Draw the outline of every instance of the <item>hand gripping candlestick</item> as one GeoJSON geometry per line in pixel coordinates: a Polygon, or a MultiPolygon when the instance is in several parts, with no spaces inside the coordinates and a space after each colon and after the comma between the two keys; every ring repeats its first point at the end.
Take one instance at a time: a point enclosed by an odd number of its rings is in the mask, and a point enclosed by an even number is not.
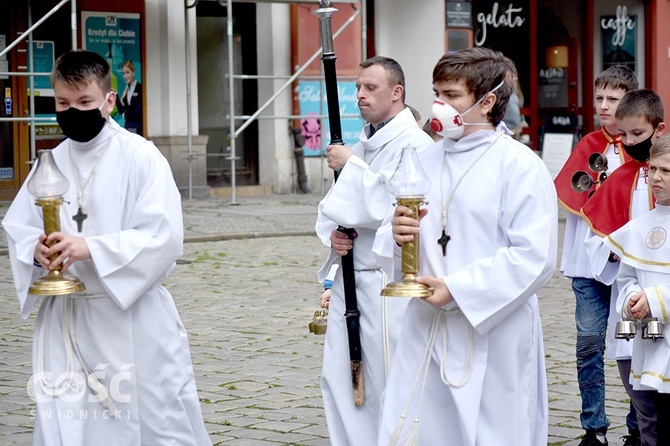
{"type": "MultiPolygon", "coordinates": [[[[364,389],[359,321],[360,313],[357,307],[357,302],[354,269],[354,257],[353,248],[342,258],[342,270],[346,309],[345,314],[348,338],[351,367],[352,383],[354,394],[354,404],[360,406],[364,404],[364,389]]],[[[333,48],[333,39],[331,21],[331,17],[338,9],[331,7],[330,0],[320,0],[320,7],[313,12],[319,17],[320,25],[322,52],[322,61],[324,69],[325,85],[328,106],[329,126],[331,139],[330,144],[343,144],[341,129],[338,92],[335,63],[336,57],[333,48]]],[[[354,229],[341,227],[337,229],[350,237],[354,229]]],[[[339,175],[336,171],[334,177],[336,182],[339,175]]]]}
{"type": "MultiPolygon", "coordinates": [[[[38,163],[36,171],[28,183],[28,191],[37,198],[36,204],[42,208],[44,223],[44,228],[46,235],[60,231],[59,209],[63,202],[62,196],[66,193],[69,187],[69,183],[67,179],[58,168],[53,158],[51,150],[41,150],[38,155],[38,163]]],[[[71,294],[85,290],[84,284],[75,277],[66,277],[61,273],[62,265],[58,265],[57,267],[49,271],[46,276],[36,280],[29,289],[28,294],[46,296],[71,294]]],[[[55,253],[48,259],[52,262],[57,259],[60,253],[55,253]]]]}
{"type": "MultiPolygon", "coordinates": [[[[395,196],[398,205],[409,207],[412,211],[411,218],[419,219],[419,207],[425,203],[424,197],[430,189],[431,184],[429,179],[421,167],[415,148],[410,146],[405,146],[402,150],[401,156],[398,166],[388,182],[389,191],[395,196]]],[[[416,281],[416,276],[418,272],[419,258],[419,239],[417,234],[413,240],[402,245],[402,270],[404,274],[401,282],[393,282],[383,289],[381,295],[386,296],[411,297],[430,297],[433,293],[433,288],[416,281]]]]}

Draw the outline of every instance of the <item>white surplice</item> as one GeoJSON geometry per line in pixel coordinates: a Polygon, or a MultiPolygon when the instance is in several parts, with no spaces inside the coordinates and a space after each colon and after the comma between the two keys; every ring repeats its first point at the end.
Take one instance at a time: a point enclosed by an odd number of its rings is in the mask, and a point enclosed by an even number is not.
{"type": "Polygon", "coordinates": [[[670,232],[670,207],[657,204],[655,209],[634,219],[604,239],[604,243],[622,259],[616,282],[620,290],[616,304],[618,314],[621,318],[623,307],[628,305],[629,298],[641,290],[645,291],[652,317],[656,317],[663,325],[665,337],[654,342],[649,339],[641,339],[642,332],[640,328],[633,342],[632,362],[630,382],[635,390],[654,390],[664,393],[670,393],[670,242],[667,237],[670,232]]]}
{"type": "MultiPolygon", "coordinates": [[[[616,279],[619,272],[619,262],[612,262],[608,260],[611,252],[610,248],[604,244],[604,239],[592,231],[581,217],[582,224],[588,226],[582,244],[587,254],[587,258],[590,264],[591,274],[597,280],[608,285],[612,285],[612,290],[607,329],[607,341],[606,354],[607,358],[617,360],[629,360],[632,356],[633,343],[615,337],[616,325],[620,318],[617,312],[616,302],[619,291],[616,279]]],[[[641,167],[635,189],[632,193],[630,210],[631,220],[650,211],[653,205],[649,198],[648,182],[645,170],[641,167]]]]}
{"type": "Polygon", "coordinates": [[[92,259],[74,262],[66,274],[80,278],[87,290],[75,296],[38,297],[27,294],[31,281],[45,273],[43,269],[33,265],[34,250],[40,234],[44,233],[42,213],[24,183],[3,220],[3,226],[7,234],[11,265],[23,318],[29,317],[35,305],[39,303],[33,347],[33,379],[30,388],[34,393],[35,445],[211,445],[204,424],[196,388],[187,335],[171,295],[162,285],[182,253],[183,227],[180,196],[167,161],[152,143],[121,128],[111,119],[97,137],[84,144],[66,140],[52,151],[56,163],[70,182],[60,210],[60,232],[85,237],[92,259]],[[77,186],[72,172],[71,151],[83,186],[108,138],[112,138],[84,191],[82,211],[88,215],[79,234],[73,218],[78,208],[77,186]],[[86,384],[89,374],[95,375],[103,386],[93,392],[86,384]],[[76,385],[63,394],[59,383],[76,385]],[[102,400],[111,401],[111,405],[103,405],[102,400]]]}
{"type": "MultiPolygon", "coordinates": [[[[386,182],[396,169],[402,148],[409,143],[419,151],[431,144],[432,140],[416,123],[407,107],[368,139],[369,124],[364,127],[359,142],[352,147],[354,154],[343,167],[338,178],[320,204],[316,226],[317,234],[326,246],[330,246],[330,232],[339,225],[357,230],[358,237],[354,239],[354,263],[358,308],[360,312],[360,330],[365,398],[364,406],[354,406],[346,322],[344,318],[345,306],[342,272],[339,268],[332,287],[324,352],[321,386],[331,445],[356,445],[367,446],[375,444],[379,413],[379,399],[386,383],[386,373],[397,338],[406,300],[390,299],[380,297],[384,277],[371,251],[375,233],[395,200],[387,190],[386,182]]],[[[341,259],[333,250],[319,273],[319,281],[323,280],[331,265],[341,259]]]]}
{"type": "MultiPolygon", "coordinates": [[[[443,278],[455,301],[439,309],[415,297],[408,305],[383,399],[382,416],[378,445],[387,446],[404,413],[406,417],[398,444],[403,444],[418,417],[418,445],[483,446],[535,446],[547,443],[548,407],[542,331],[536,292],[549,281],[555,269],[557,250],[557,205],[555,188],[545,165],[530,149],[508,137],[489,130],[480,130],[457,141],[447,139],[419,153],[420,161],[432,183],[431,192],[426,196],[428,213],[420,222],[420,275],[443,278]],[[448,210],[447,234],[451,237],[445,257],[438,241],[442,230],[442,205],[460,180],[448,210]],[[433,324],[436,329],[434,346],[429,356],[426,379],[420,371],[433,324]],[[463,178],[464,173],[489,145],[488,150],[463,178]],[[441,168],[446,153],[445,173],[441,168]]],[[[397,271],[397,261],[393,262],[400,250],[392,239],[390,223],[378,230],[374,251],[386,272],[397,271]]]]}

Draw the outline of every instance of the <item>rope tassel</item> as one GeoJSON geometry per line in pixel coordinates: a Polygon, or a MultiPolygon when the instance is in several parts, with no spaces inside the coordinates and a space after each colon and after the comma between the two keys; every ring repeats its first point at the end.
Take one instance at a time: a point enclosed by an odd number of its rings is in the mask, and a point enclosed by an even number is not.
{"type": "Polygon", "coordinates": [[[399,420],[389,440],[389,446],[397,446],[401,439],[406,416],[418,386],[421,381],[418,403],[416,408],[414,421],[406,440],[403,446],[419,446],[419,418],[422,406],[433,349],[440,330],[442,330],[442,345],[440,363],[440,378],[445,385],[455,388],[464,386],[468,381],[471,375],[474,359],[474,344],[472,327],[468,325],[467,348],[467,355],[461,380],[455,384],[447,377],[447,345],[448,339],[446,318],[456,312],[452,310],[448,312],[436,311],[433,320],[427,342],[426,348],[411,391],[399,420]]]}

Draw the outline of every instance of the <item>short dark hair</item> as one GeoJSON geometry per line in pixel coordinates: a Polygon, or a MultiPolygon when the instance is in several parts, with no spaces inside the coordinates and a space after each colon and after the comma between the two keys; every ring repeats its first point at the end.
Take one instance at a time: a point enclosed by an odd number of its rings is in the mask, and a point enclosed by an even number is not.
{"type": "Polygon", "coordinates": [[[626,93],[622,98],[616,110],[615,117],[618,120],[630,117],[644,117],[655,129],[664,119],[664,109],[662,101],[658,94],[652,90],[648,89],[635,89],[626,93]]]}
{"type": "Polygon", "coordinates": [[[639,88],[639,82],[634,72],[628,67],[624,65],[614,65],[600,73],[595,80],[595,87],[599,88],[622,89],[626,92],[639,88]]]}
{"type": "Polygon", "coordinates": [[[83,50],[74,50],[63,54],[56,60],[54,68],[50,76],[51,85],[55,86],[56,82],[61,82],[70,87],[80,89],[85,88],[94,81],[98,83],[102,90],[103,94],[107,94],[111,89],[111,70],[107,61],[96,53],[83,50]]]}
{"type": "Polygon", "coordinates": [[[442,56],[433,69],[433,83],[442,82],[463,81],[468,91],[474,94],[476,101],[502,83],[502,86],[495,91],[496,101],[488,116],[492,125],[497,126],[504,116],[509,99],[512,93],[512,87],[504,80],[508,72],[516,73],[515,63],[500,52],[486,48],[475,47],[442,56]]]}
{"type": "Polygon", "coordinates": [[[406,95],[405,76],[402,68],[398,62],[391,58],[383,56],[375,56],[366,60],[359,65],[363,69],[368,68],[374,65],[379,65],[385,70],[389,82],[391,86],[400,85],[403,89],[401,100],[404,105],[406,95]]]}

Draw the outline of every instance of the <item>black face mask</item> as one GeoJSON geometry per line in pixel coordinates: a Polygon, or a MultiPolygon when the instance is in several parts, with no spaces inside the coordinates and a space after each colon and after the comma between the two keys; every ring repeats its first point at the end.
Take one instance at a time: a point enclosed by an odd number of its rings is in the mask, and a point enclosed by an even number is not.
{"type": "Polygon", "coordinates": [[[650,157],[650,151],[652,144],[652,138],[655,132],[645,140],[633,145],[623,145],[624,149],[629,156],[638,161],[647,161],[650,157]]]}
{"type": "Polygon", "coordinates": [[[93,139],[99,134],[106,122],[99,109],[85,110],[81,110],[71,107],[64,111],[56,112],[57,121],[63,132],[69,138],[78,142],[87,142],[93,139]]]}

